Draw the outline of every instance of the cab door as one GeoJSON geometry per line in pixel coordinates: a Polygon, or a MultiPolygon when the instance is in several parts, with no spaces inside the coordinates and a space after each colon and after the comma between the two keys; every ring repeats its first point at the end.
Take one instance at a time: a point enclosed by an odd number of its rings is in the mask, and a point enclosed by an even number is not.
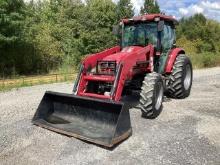
{"type": "Polygon", "coordinates": [[[174,47],[175,41],[176,43],[175,29],[174,25],[171,23],[165,23],[164,26],[163,31],[161,31],[161,54],[159,60],[159,65],[158,72],[160,73],[164,73],[165,66],[169,55],[170,50],[174,47]]]}

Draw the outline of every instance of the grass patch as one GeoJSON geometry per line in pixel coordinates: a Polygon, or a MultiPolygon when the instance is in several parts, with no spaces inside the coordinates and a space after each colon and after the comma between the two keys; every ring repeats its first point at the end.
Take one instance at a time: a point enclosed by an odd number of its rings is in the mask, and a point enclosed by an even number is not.
{"type": "Polygon", "coordinates": [[[9,79],[0,80],[0,91],[6,91],[10,90],[14,88],[18,88],[30,86],[36,85],[47,84],[55,83],[66,82],[70,82],[74,80],[76,76],[76,74],[74,73],[68,73],[64,74],[53,74],[38,76],[20,77],[19,78],[9,79]]]}
{"type": "Polygon", "coordinates": [[[194,54],[189,55],[192,62],[192,64],[195,69],[204,68],[211,67],[220,66],[220,54],[216,54],[207,52],[205,52],[200,54],[192,53],[194,54]]]}
{"type": "Polygon", "coordinates": [[[193,41],[188,40],[186,37],[181,37],[181,38],[177,40],[177,43],[178,47],[182,47],[185,51],[187,55],[189,55],[190,58],[192,62],[193,67],[196,68],[204,68],[211,67],[220,66],[220,50],[215,51],[213,50],[208,50],[210,51],[205,50],[201,50],[201,47],[203,43],[202,41],[198,39],[193,41]]]}

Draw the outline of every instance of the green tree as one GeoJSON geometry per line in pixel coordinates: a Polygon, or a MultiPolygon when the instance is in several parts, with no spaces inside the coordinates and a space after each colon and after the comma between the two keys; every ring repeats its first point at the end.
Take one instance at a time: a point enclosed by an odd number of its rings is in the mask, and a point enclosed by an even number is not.
{"type": "Polygon", "coordinates": [[[23,69],[23,65],[25,65],[22,60],[24,59],[25,53],[22,57],[22,55],[18,53],[20,52],[26,47],[26,43],[23,39],[22,35],[23,26],[25,18],[25,14],[26,8],[24,3],[23,0],[0,0],[0,53],[1,51],[0,60],[0,72],[2,75],[7,74],[16,74],[16,68],[21,68],[21,70],[23,69]]]}
{"type": "Polygon", "coordinates": [[[115,44],[115,38],[111,33],[112,29],[112,25],[116,23],[117,21],[115,10],[116,10],[116,5],[110,0],[88,0],[85,5],[79,0],[64,0],[43,2],[35,6],[34,14],[30,17],[26,34],[28,34],[27,38],[30,38],[30,42],[32,42],[35,47],[35,52],[37,57],[40,57],[41,63],[38,62],[43,71],[47,71],[62,66],[62,68],[66,68],[66,66],[77,66],[79,63],[83,55],[97,52],[102,50],[115,44]]]}
{"type": "Polygon", "coordinates": [[[54,37],[61,43],[62,54],[63,52],[61,68],[65,72],[79,64],[82,57],[82,51],[84,50],[82,45],[81,36],[83,32],[84,26],[81,24],[80,19],[86,11],[85,9],[85,5],[79,0],[63,0],[61,7],[60,5],[59,14],[57,21],[58,27],[54,33],[54,37]]]}
{"type": "Polygon", "coordinates": [[[88,0],[83,13],[84,13],[80,19],[80,21],[81,25],[85,28],[81,29],[80,35],[81,34],[80,38],[82,42],[82,46],[84,46],[80,49],[83,50],[82,54],[86,54],[93,53],[103,50],[106,48],[113,46],[116,42],[116,38],[112,35],[112,26],[117,23],[117,16],[115,12],[116,10],[116,5],[110,0],[88,0]]]}
{"type": "Polygon", "coordinates": [[[141,14],[149,13],[150,14],[156,13],[160,13],[160,8],[158,4],[157,0],[145,0],[144,3],[143,7],[141,7],[141,12],[140,10],[141,14]]]}
{"type": "Polygon", "coordinates": [[[188,18],[184,18],[180,20],[180,24],[177,29],[177,35],[178,39],[182,37],[187,37],[185,38],[191,41],[195,41],[200,40],[200,41],[197,45],[197,51],[198,53],[205,52],[219,52],[220,48],[219,44],[220,40],[218,36],[220,35],[220,24],[214,21],[208,20],[206,19],[204,15],[200,14],[195,14],[195,15],[188,18]]]}
{"type": "Polygon", "coordinates": [[[54,37],[55,32],[58,27],[57,26],[57,20],[59,7],[55,4],[59,2],[59,1],[54,0],[56,1],[35,2],[34,6],[31,4],[28,5],[33,7],[30,9],[29,7],[29,12],[30,12],[29,16],[26,18],[25,31],[25,39],[34,46],[34,50],[33,50],[32,54],[38,58],[37,62],[36,60],[34,66],[36,67],[34,71],[41,73],[42,72],[47,72],[51,69],[53,69],[60,65],[62,57],[61,45],[59,41],[54,37]]]}
{"type": "Polygon", "coordinates": [[[217,22],[212,20],[207,19],[203,14],[196,14],[192,16],[187,18],[183,18],[181,19],[178,27],[177,28],[177,42],[178,46],[183,47],[190,56],[193,63],[194,67],[207,67],[216,66],[220,64],[220,37],[219,39],[220,33],[220,23],[217,22]]]}
{"type": "Polygon", "coordinates": [[[117,4],[116,12],[117,14],[117,19],[118,21],[124,18],[130,18],[134,16],[133,6],[130,0],[119,0],[117,4]]]}
{"type": "Polygon", "coordinates": [[[0,0],[0,41],[4,43],[2,44],[8,44],[6,43],[14,42],[19,39],[22,27],[22,23],[24,20],[24,14],[25,6],[22,0],[0,0]]]}

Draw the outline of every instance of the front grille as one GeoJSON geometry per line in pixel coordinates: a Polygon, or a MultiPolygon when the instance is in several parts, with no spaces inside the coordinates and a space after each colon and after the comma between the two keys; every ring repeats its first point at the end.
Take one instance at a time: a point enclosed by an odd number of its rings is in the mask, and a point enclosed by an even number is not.
{"type": "Polygon", "coordinates": [[[114,75],[116,72],[116,65],[117,67],[116,61],[98,61],[97,64],[96,70],[97,74],[108,75],[114,75]]]}

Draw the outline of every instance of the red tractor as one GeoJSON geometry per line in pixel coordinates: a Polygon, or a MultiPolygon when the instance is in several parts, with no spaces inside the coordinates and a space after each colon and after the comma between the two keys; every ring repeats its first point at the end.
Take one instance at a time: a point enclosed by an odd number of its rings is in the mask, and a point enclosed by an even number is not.
{"type": "Polygon", "coordinates": [[[169,97],[173,98],[182,99],[188,97],[191,91],[192,79],[192,65],[189,58],[185,55],[185,51],[181,48],[176,48],[175,26],[177,22],[173,17],[160,14],[149,14],[135,17],[131,19],[123,19],[114,31],[120,36],[120,45],[106,50],[99,53],[87,56],[82,62],[79,73],[74,85],[73,94],[65,94],[53,92],[46,92],[33,119],[33,123],[48,129],[71,136],[109,147],[111,147],[130,136],[132,131],[127,103],[121,99],[130,94],[134,91],[139,92],[140,97],[139,102],[139,106],[142,112],[143,118],[155,118],[161,113],[164,94],[169,97]]]}

